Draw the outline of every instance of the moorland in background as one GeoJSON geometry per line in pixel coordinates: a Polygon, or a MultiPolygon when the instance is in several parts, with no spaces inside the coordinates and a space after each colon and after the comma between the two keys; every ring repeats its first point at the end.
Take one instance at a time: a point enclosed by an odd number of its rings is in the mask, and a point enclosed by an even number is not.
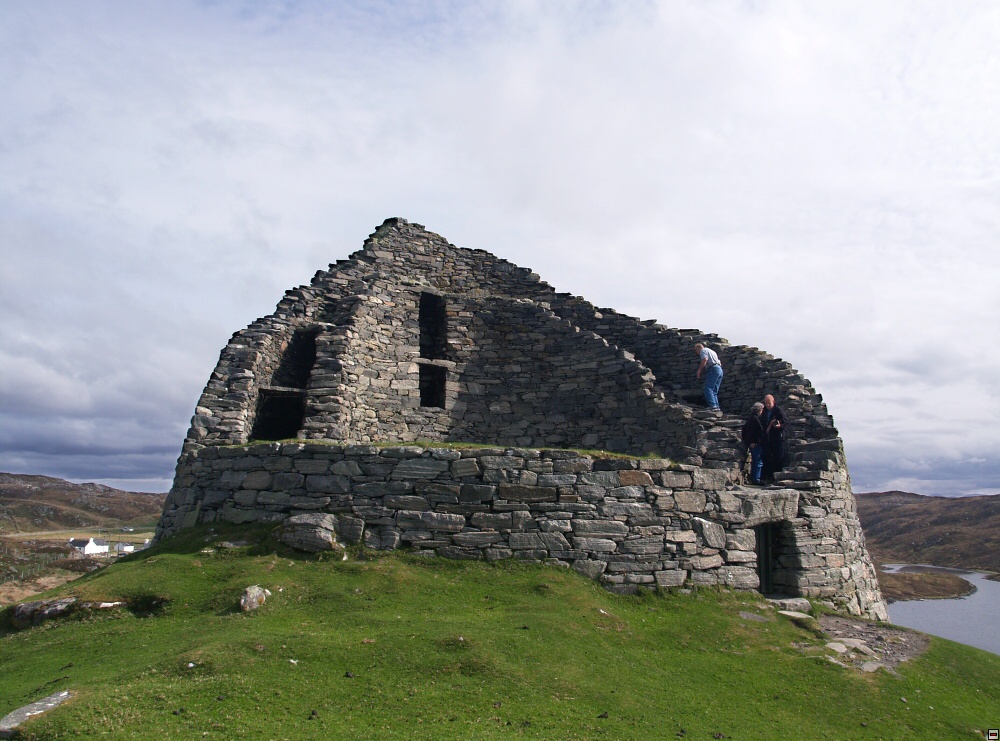
{"type": "Polygon", "coordinates": [[[162,509],[165,495],[125,491],[93,483],[78,484],[47,476],[0,473],[0,606],[13,603],[62,584],[107,564],[109,558],[93,557],[85,558],[68,545],[69,538],[96,538],[139,545],[152,536],[156,521],[162,509]]]}
{"type": "MultiPolygon", "coordinates": [[[[869,552],[876,565],[895,563],[929,564],[937,566],[1000,573],[1000,496],[979,496],[959,498],[929,496],[897,491],[856,494],[858,511],[869,552]]],[[[886,574],[879,571],[879,582],[886,597],[892,600],[952,597],[967,594],[972,588],[968,582],[950,574],[886,574]]]]}
{"type": "Polygon", "coordinates": [[[147,526],[155,523],[161,512],[166,495],[126,491],[94,483],[78,484],[47,476],[0,473],[0,536],[72,530],[94,530],[102,528],[118,528],[124,525],[136,524],[147,526]]]}

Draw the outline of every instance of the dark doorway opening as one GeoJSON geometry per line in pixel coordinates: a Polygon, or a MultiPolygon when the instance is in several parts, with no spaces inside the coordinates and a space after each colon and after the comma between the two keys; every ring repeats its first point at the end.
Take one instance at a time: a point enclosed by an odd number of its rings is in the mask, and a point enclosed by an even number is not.
{"type": "Polygon", "coordinates": [[[419,364],[419,379],[420,407],[431,407],[444,408],[446,396],[445,392],[446,376],[446,368],[435,365],[419,364]]]}
{"type": "Polygon", "coordinates": [[[316,360],[316,338],[319,330],[300,330],[294,332],[283,353],[281,361],[272,378],[271,385],[288,388],[305,389],[316,360]]]}
{"type": "Polygon", "coordinates": [[[302,392],[261,389],[254,425],[249,440],[279,440],[295,438],[302,427],[305,414],[305,394],[302,392]]]}
{"type": "Polygon", "coordinates": [[[760,582],[759,591],[763,594],[771,594],[775,592],[775,582],[774,577],[775,573],[777,544],[779,523],[766,523],[753,528],[756,539],[757,572],[760,582]]]}
{"type": "Polygon", "coordinates": [[[419,311],[419,326],[420,336],[419,341],[420,357],[427,359],[445,359],[447,352],[447,316],[446,303],[444,297],[424,292],[420,294],[419,311]]]}

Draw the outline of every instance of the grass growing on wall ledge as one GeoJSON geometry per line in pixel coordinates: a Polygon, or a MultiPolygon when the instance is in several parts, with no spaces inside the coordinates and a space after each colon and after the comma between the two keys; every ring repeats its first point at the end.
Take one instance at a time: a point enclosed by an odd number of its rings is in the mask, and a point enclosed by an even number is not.
{"type": "Polygon", "coordinates": [[[926,654],[901,666],[898,674],[864,674],[829,663],[821,637],[777,615],[756,595],[715,590],[619,597],[570,570],[508,561],[494,564],[365,552],[304,556],[276,545],[265,527],[198,526],[57,590],[89,599],[128,599],[133,610],[53,621],[21,632],[0,628],[0,715],[55,691],[74,690],[73,701],[22,726],[23,739],[134,738],[624,739],[681,738],[973,739],[1000,719],[1000,657],[936,638],[926,654]],[[272,591],[259,611],[241,614],[237,603],[244,588],[255,583],[272,591]],[[740,612],[761,615],[764,621],[746,619],[740,612]]]}
{"type": "MultiPolygon", "coordinates": [[[[650,453],[640,456],[623,453],[594,449],[522,446],[450,441],[426,441],[420,440],[407,442],[393,441],[354,442],[348,441],[289,438],[281,440],[254,440],[246,443],[211,446],[206,447],[249,448],[257,445],[284,444],[323,445],[333,447],[366,446],[381,448],[417,447],[429,449],[468,450],[499,450],[510,451],[527,450],[569,452],[596,459],[615,460],[671,460],[656,453],[650,453]]],[[[671,461],[671,467],[679,465],[671,461]]]]}

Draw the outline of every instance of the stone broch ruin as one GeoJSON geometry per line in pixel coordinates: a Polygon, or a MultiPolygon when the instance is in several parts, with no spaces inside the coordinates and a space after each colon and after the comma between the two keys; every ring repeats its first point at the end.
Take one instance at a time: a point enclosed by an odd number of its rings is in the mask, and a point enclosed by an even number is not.
{"type": "Polygon", "coordinates": [[[827,600],[855,615],[888,618],[857,517],[842,442],[820,395],[789,364],[755,348],[731,345],[715,335],[641,321],[555,290],[531,272],[480,250],[462,249],[404,219],[388,219],[351,257],[317,273],[310,284],[288,291],[274,312],[233,335],[199,400],[158,528],[157,538],[205,522],[281,522],[303,513],[330,514],[340,539],[383,550],[406,546],[418,553],[492,561],[513,558],[567,565],[617,591],[634,592],[640,588],[718,585],[827,600]],[[790,419],[789,464],[770,487],[741,487],[739,429],[749,407],[766,393],[774,394],[790,419]],[[725,417],[705,410],[693,382],[697,341],[717,348],[726,371],[721,396],[725,417]]]}

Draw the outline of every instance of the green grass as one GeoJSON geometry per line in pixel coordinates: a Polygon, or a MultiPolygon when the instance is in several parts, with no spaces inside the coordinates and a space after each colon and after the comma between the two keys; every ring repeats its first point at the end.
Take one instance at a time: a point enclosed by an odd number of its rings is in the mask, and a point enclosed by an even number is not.
{"type": "Polygon", "coordinates": [[[1000,657],[936,638],[927,654],[900,667],[899,675],[858,673],[827,662],[820,638],[769,611],[756,594],[712,591],[620,598],[569,570],[507,562],[493,565],[392,554],[363,559],[309,558],[275,547],[260,529],[198,527],[64,587],[59,593],[106,599],[127,598],[135,611],[69,618],[0,637],[0,715],[57,690],[73,689],[78,695],[66,705],[23,726],[24,739],[90,738],[432,739],[449,738],[640,739],[681,737],[692,739],[846,739],[981,738],[976,731],[1000,724],[1000,657]],[[269,587],[273,597],[256,613],[240,614],[236,604],[245,585],[269,587]],[[242,549],[201,551],[212,543],[240,538],[259,543],[242,549]],[[740,610],[769,615],[769,623],[741,619],[740,610]]]}

